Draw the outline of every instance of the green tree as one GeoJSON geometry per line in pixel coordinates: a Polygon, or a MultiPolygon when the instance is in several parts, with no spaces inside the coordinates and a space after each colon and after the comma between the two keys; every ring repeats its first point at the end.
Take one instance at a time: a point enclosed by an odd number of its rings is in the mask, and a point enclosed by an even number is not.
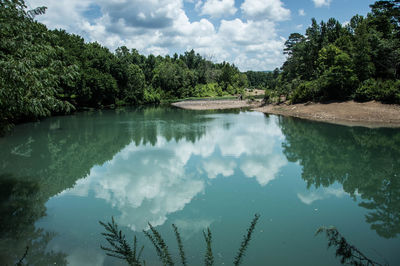
{"type": "Polygon", "coordinates": [[[111,67],[115,56],[106,48],[97,43],[90,43],[85,46],[83,53],[83,61],[81,83],[81,91],[78,92],[78,97],[79,105],[86,106],[98,107],[100,106],[114,104],[118,93],[118,88],[116,80],[111,74],[111,67]]]}
{"type": "Polygon", "coordinates": [[[358,80],[353,71],[353,64],[349,55],[334,45],[331,44],[321,49],[318,60],[320,76],[319,78],[321,99],[325,100],[334,99],[345,99],[350,96],[352,91],[356,88],[358,80]]]}
{"type": "Polygon", "coordinates": [[[363,17],[356,16],[355,18],[352,18],[352,21],[358,20],[354,32],[354,60],[355,72],[358,78],[361,82],[369,78],[374,76],[375,72],[375,68],[373,63],[371,59],[371,48],[368,37],[369,37],[368,30],[368,26],[367,21],[364,20],[363,17]]]}
{"type": "Polygon", "coordinates": [[[3,129],[18,121],[29,119],[36,119],[40,117],[48,116],[54,113],[64,113],[72,110],[73,106],[67,102],[61,100],[57,98],[60,80],[68,81],[74,79],[75,73],[75,69],[73,65],[69,66],[57,58],[60,48],[51,46],[48,40],[53,38],[44,25],[38,23],[33,20],[33,15],[37,14],[44,13],[45,8],[40,8],[30,12],[25,11],[26,7],[24,1],[13,1],[5,0],[0,2],[0,46],[0,128],[3,129]]]}
{"type": "Polygon", "coordinates": [[[145,77],[140,67],[134,64],[130,64],[127,69],[127,84],[125,100],[129,103],[133,103],[135,104],[142,103],[144,98],[143,99],[144,94],[145,84],[145,77]]]}

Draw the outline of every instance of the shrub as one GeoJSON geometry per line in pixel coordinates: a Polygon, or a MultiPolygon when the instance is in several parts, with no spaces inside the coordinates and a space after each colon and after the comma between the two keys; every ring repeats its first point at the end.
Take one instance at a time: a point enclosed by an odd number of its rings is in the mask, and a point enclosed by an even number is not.
{"type": "Polygon", "coordinates": [[[292,104],[293,103],[297,103],[315,100],[318,98],[319,94],[319,89],[318,82],[316,81],[306,81],[308,82],[303,82],[299,84],[297,88],[292,92],[289,98],[292,104]]]}
{"type": "Polygon", "coordinates": [[[160,103],[161,99],[161,95],[159,91],[157,90],[156,90],[150,86],[150,87],[145,88],[144,93],[144,102],[147,103],[160,103]]]}
{"type": "Polygon", "coordinates": [[[369,79],[364,81],[360,87],[355,91],[354,99],[358,101],[365,101],[374,100],[381,101],[387,103],[395,103],[400,104],[400,80],[392,81],[394,80],[388,80],[384,81],[380,80],[369,79]]]}

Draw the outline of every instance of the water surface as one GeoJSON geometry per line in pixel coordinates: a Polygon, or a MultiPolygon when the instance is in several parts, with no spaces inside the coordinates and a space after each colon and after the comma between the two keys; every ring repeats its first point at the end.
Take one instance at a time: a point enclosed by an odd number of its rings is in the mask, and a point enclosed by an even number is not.
{"type": "Polygon", "coordinates": [[[11,265],[23,255],[26,245],[31,246],[25,261],[37,265],[123,265],[122,261],[107,257],[99,247],[106,244],[100,233],[104,230],[97,221],[109,221],[112,215],[130,240],[136,234],[140,243],[145,245],[144,254],[148,265],[158,264],[155,250],[141,232],[149,222],[162,233],[174,256],[178,257],[171,224],[176,224],[180,229],[190,265],[202,265],[205,246],[202,231],[209,226],[213,234],[213,247],[216,265],[231,265],[244,233],[254,214],[259,213],[261,217],[244,261],[246,265],[340,265],[332,250],[326,249],[327,239],[323,236],[313,236],[319,226],[336,226],[349,241],[373,259],[399,266],[400,228],[400,129],[374,129],[333,125],[243,111],[192,111],[158,107],[144,108],[86,112],[70,116],[49,118],[40,122],[18,125],[9,136],[0,139],[0,264],[11,265]]]}

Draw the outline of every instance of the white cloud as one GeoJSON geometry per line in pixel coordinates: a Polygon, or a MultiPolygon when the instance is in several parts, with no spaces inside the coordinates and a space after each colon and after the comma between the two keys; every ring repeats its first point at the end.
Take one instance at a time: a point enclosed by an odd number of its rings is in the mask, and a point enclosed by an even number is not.
{"type": "Polygon", "coordinates": [[[297,26],[296,24],[296,29],[299,30],[301,30],[303,28],[303,24],[298,24],[297,26]]]}
{"type": "Polygon", "coordinates": [[[196,11],[200,10],[200,9],[203,4],[202,0],[198,0],[195,5],[195,10],[198,10],[196,11]]]}
{"type": "Polygon", "coordinates": [[[240,168],[246,176],[250,178],[254,177],[261,186],[265,186],[271,181],[275,179],[278,172],[279,172],[280,168],[287,164],[286,159],[281,156],[271,154],[271,155],[267,156],[262,159],[254,157],[252,158],[250,157],[242,162],[240,168]]]}
{"type": "Polygon", "coordinates": [[[297,194],[297,195],[301,202],[302,202],[307,205],[309,205],[313,203],[315,201],[320,200],[324,198],[322,195],[315,193],[310,193],[305,195],[300,193],[297,194]]]}
{"type": "MultiPolygon", "coordinates": [[[[218,115],[208,115],[206,124],[207,132],[194,143],[183,139],[179,141],[167,141],[164,137],[158,136],[154,146],[141,144],[137,147],[133,142],[115,155],[113,159],[100,166],[93,167],[87,177],[78,180],[73,188],[60,193],[59,196],[73,195],[83,197],[90,195],[105,201],[121,214],[115,218],[122,225],[127,226],[135,230],[141,230],[147,227],[147,221],[155,226],[162,225],[170,214],[180,211],[197,195],[206,190],[207,179],[213,179],[219,176],[229,177],[235,174],[239,168],[246,177],[253,178],[263,187],[276,177],[280,170],[287,162],[283,155],[274,153],[274,147],[284,139],[276,118],[265,119],[263,114],[254,112],[230,117],[225,115],[223,119],[218,115]],[[187,164],[193,155],[201,157],[195,171],[187,172],[187,164]],[[231,123],[229,129],[221,127],[221,123],[231,123]],[[252,127],[246,126],[249,122],[258,126],[252,127]]],[[[196,225],[197,230],[209,222],[196,225]]],[[[161,128],[157,128],[157,132],[161,132],[161,128]]]]}
{"type": "Polygon", "coordinates": [[[298,193],[297,195],[301,202],[302,202],[307,205],[309,205],[318,200],[322,200],[333,196],[339,198],[341,198],[349,194],[344,191],[342,187],[338,187],[338,185],[334,185],[337,187],[330,187],[324,188],[326,187],[313,191],[309,192],[306,194],[298,193]]]}
{"type": "Polygon", "coordinates": [[[191,218],[193,219],[179,219],[174,222],[174,223],[179,229],[180,233],[184,240],[190,239],[191,237],[204,230],[210,227],[213,221],[214,220],[208,219],[204,219],[198,218],[200,219],[195,219],[191,218]]]}
{"type": "Polygon", "coordinates": [[[349,25],[350,23],[350,21],[344,21],[342,24],[343,27],[345,27],[349,25]]]}
{"type": "Polygon", "coordinates": [[[314,3],[315,7],[318,7],[329,6],[332,0],[312,0],[314,3]]]}
{"type": "MultiPolygon", "coordinates": [[[[28,8],[34,8],[38,6],[45,6],[48,8],[45,15],[38,16],[37,19],[45,24],[51,28],[62,28],[70,32],[72,31],[75,32],[74,29],[80,29],[80,27],[76,28],[75,27],[84,22],[87,21],[82,15],[83,12],[88,9],[91,3],[91,0],[61,0],[57,1],[35,0],[28,0],[27,3],[28,8]]],[[[77,30],[81,33],[83,31],[77,30]]]]}
{"type": "Polygon", "coordinates": [[[290,19],[290,10],[283,7],[283,3],[279,0],[245,0],[241,6],[241,8],[245,16],[249,19],[261,20],[268,19],[274,21],[282,21],[290,19]]]}
{"type": "Polygon", "coordinates": [[[285,40],[279,37],[278,36],[275,30],[276,26],[273,22],[267,20],[259,21],[254,21],[250,20],[245,22],[239,19],[233,20],[222,20],[218,33],[219,40],[222,46],[227,50],[228,54],[234,54],[235,56],[232,61],[243,70],[250,69],[256,70],[271,69],[280,64],[284,59],[282,52],[285,40]]]}
{"type": "MultiPolygon", "coordinates": [[[[277,34],[275,21],[286,20],[290,15],[290,11],[283,7],[282,1],[252,1],[246,0],[241,7],[245,15],[245,19],[222,20],[215,25],[207,19],[203,18],[197,21],[190,21],[186,13],[182,0],[136,0],[132,1],[120,0],[98,0],[61,0],[57,1],[41,0],[28,0],[29,7],[43,6],[49,6],[46,15],[36,17],[50,28],[62,28],[69,32],[81,35],[88,41],[96,41],[107,47],[112,51],[122,45],[133,48],[146,55],[150,54],[163,55],[183,52],[192,49],[201,54],[218,62],[225,61],[235,63],[241,71],[252,70],[271,70],[281,65],[285,59],[282,51],[285,39],[277,34]],[[86,14],[92,10],[96,10],[95,16],[86,14]]],[[[207,1],[197,1],[195,4],[200,11],[215,17],[224,14],[235,14],[234,0],[225,0],[221,1],[209,0],[207,1]]]]}
{"type": "Polygon", "coordinates": [[[304,9],[299,9],[298,11],[298,15],[301,16],[305,16],[306,14],[304,9]]]}
{"type": "Polygon", "coordinates": [[[236,166],[235,162],[231,161],[225,162],[220,159],[213,159],[206,161],[203,163],[203,167],[206,172],[207,172],[208,176],[208,178],[213,179],[217,177],[217,176],[221,174],[222,176],[227,177],[233,175],[236,166]]]}
{"type": "Polygon", "coordinates": [[[215,18],[228,16],[233,15],[235,14],[237,10],[234,5],[234,0],[206,0],[206,1],[202,7],[201,11],[201,15],[210,15],[210,16],[215,18]]]}
{"type": "Polygon", "coordinates": [[[110,161],[101,166],[92,167],[90,175],[86,178],[78,180],[73,189],[65,191],[60,195],[69,195],[84,196],[88,195],[89,191],[93,191],[96,198],[103,199],[122,213],[116,218],[118,222],[135,230],[141,230],[147,227],[147,221],[156,226],[161,225],[167,220],[167,215],[183,209],[193,198],[204,189],[204,181],[193,178],[187,178],[183,169],[189,157],[176,153],[185,147],[186,143],[181,141],[180,145],[173,142],[168,143],[165,139],[159,138],[157,146],[146,145],[137,147],[133,143],[126,147],[110,161]]]}

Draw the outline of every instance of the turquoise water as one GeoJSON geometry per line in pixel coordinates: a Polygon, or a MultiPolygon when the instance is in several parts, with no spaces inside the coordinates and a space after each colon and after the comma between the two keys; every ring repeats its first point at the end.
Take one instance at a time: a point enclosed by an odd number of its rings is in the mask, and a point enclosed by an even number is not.
{"type": "Polygon", "coordinates": [[[9,136],[0,139],[0,231],[0,265],[12,265],[22,256],[29,245],[26,262],[36,265],[124,265],[123,261],[105,256],[99,245],[108,245],[100,233],[104,231],[97,221],[110,221],[112,215],[131,241],[135,233],[140,244],[145,246],[143,255],[148,265],[159,265],[155,251],[142,232],[149,221],[163,235],[174,257],[178,261],[177,247],[171,224],[176,224],[180,229],[189,265],[202,265],[205,247],[202,231],[209,226],[213,234],[213,248],[216,265],[231,265],[247,227],[256,212],[261,215],[244,261],[244,265],[340,265],[333,249],[327,249],[327,240],[324,235],[315,236],[315,231],[321,226],[335,226],[354,245],[366,255],[378,261],[400,266],[400,129],[371,129],[359,127],[348,127],[281,117],[246,111],[191,111],[159,107],[148,108],[111,110],[80,113],[70,116],[49,118],[40,122],[18,125],[9,136]]]}

